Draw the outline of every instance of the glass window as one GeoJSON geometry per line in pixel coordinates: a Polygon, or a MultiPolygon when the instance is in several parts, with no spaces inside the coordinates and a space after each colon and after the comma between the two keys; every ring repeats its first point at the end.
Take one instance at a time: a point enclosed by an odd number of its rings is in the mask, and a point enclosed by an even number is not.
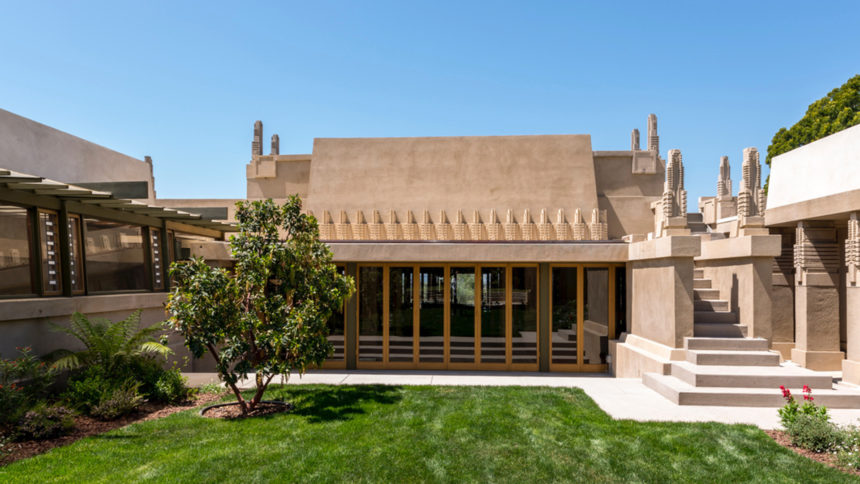
{"type": "MultiPolygon", "coordinates": [[[[327,359],[335,361],[343,361],[345,358],[344,342],[345,326],[345,314],[343,305],[332,312],[327,324],[329,332],[327,340],[333,345],[334,349],[332,355],[327,359]]],[[[337,271],[341,274],[345,274],[345,267],[339,266],[337,271]]]]}
{"type": "Polygon", "coordinates": [[[627,331],[626,320],[626,268],[622,266],[615,269],[615,332],[614,334],[615,338],[619,338],[621,334],[627,331]]]}
{"type": "Polygon", "coordinates": [[[585,268],[584,279],[584,303],[583,342],[583,363],[588,364],[605,364],[608,353],[609,303],[609,268],[585,268]]]}
{"type": "Polygon", "coordinates": [[[163,273],[163,249],[161,241],[161,230],[156,228],[149,228],[150,240],[150,249],[153,274],[153,288],[156,290],[161,290],[164,288],[163,273]]]}
{"type": "Polygon", "coordinates": [[[470,363],[474,362],[475,334],[475,267],[451,267],[450,272],[450,292],[451,296],[450,309],[450,362],[454,363],[463,362],[470,363]]]}
{"type": "Polygon", "coordinates": [[[86,244],[86,281],[90,292],[149,289],[148,274],[145,266],[142,227],[88,218],[85,223],[87,237],[86,244]]]}
{"type": "Polygon", "coordinates": [[[58,294],[62,292],[61,267],[59,240],[59,219],[56,213],[39,210],[39,222],[41,253],[41,265],[43,294],[58,294]]]}
{"type": "Polygon", "coordinates": [[[552,271],[552,303],[551,363],[556,364],[577,364],[577,267],[554,267],[552,271]]]}
{"type": "Polygon", "coordinates": [[[30,257],[30,230],[31,222],[26,209],[7,205],[0,205],[0,296],[35,294],[32,284],[32,271],[30,257]]]}
{"type": "Polygon", "coordinates": [[[389,272],[389,362],[413,362],[413,267],[390,267],[389,272]]]}
{"type": "Polygon", "coordinates": [[[440,267],[422,267],[419,274],[419,361],[440,363],[444,361],[444,269],[440,267]]]}
{"type": "Polygon", "coordinates": [[[506,269],[502,267],[481,267],[481,274],[481,363],[506,363],[506,269]]]}
{"type": "Polygon", "coordinates": [[[512,363],[537,363],[537,335],[538,313],[538,286],[537,267],[512,267],[512,276],[511,300],[512,308],[512,363]]]}
{"type": "Polygon", "coordinates": [[[69,265],[72,294],[78,294],[84,292],[84,277],[81,241],[81,221],[79,216],[75,215],[68,215],[69,250],[70,258],[69,265]]]}
{"type": "Polygon", "coordinates": [[[359,330],[358,346],[359,361],[366,361],[383,362],[383,267],[359,267],[359,318],[358,322],[359,330]]]}

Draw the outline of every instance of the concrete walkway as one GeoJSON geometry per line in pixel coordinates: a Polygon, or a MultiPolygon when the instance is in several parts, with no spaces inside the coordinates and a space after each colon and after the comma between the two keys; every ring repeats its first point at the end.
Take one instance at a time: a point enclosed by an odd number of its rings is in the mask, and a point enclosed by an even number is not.
{"type": "MultiPolygon", "coordinates": [[[[613,378],[605,374],[507,372],[431,371],[313,370],[300,377],[296,375],[290,378],[288,384],[321,384],[348,385],[371,384],[400,385],[519,386],[580,387],[599,407],[615,419],[629,419],[639,421],[711,422],[752,424],[764,429],[780,428],[777,408],[708,406],[678,406],[645,386],[640,379],[627,379],[613,378]]],[[[860,409],[836,409],[830,411],[834,422],[844,425],[860,423],[860,409]]],[[[214,373],[188,373],[189,384],[195,386],[219,381],[214,373]]],[[[244,387],[254,387],[253,378],[244,382],[244,387]]],[[[281,383],[277,377],[272,383],[281,383]]]]}

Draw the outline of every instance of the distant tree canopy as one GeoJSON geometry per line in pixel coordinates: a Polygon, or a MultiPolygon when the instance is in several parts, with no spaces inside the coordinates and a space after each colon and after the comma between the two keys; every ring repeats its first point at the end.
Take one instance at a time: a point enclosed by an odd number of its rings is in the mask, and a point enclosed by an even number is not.
{"type": "Polygon", "coordinates": [[[776,156],[787,152],[852,126],[860,124],[860,75],[856,75],[838,88],[834,89],[825,96],[809,105],[806,113],[801,120],[788,129],[784,127],[780,128],[773,137],[767,151],[766,163],[770,167],[772,159],[776,156]]]}

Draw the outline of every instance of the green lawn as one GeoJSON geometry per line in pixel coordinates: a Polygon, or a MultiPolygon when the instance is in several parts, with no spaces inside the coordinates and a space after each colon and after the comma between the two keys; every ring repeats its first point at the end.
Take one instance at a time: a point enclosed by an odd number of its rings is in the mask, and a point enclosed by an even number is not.
{"type": "Polygon", "coordinates": [[[751,482],[850,482],[848,475],[798,456],[774,443],[767,435],[752,426],[715,424],[645,423],[612,420],[579,389],[508,387],[276,386],[268,394],[295,402],[294,413],[239,421],[219,421],[200,417],[192,410],[82,440],[72,445],[0,469],[0,482],[311,482],[352,481],[399,482],[429,481],[516,482],[576,481],[581,482],[751,482]]]}

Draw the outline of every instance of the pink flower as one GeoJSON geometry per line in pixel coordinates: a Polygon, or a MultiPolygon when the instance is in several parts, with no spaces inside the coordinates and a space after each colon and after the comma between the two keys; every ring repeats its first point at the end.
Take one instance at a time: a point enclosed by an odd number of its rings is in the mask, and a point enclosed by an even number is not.
{"type": "Polygon", "coordinates": [[[806,385],[804,385],[802,391],[805,393],[811,393],[811,389],[806,385]]]}
{"type": "Polygon", "coordinates": [[[783,396],[783,398],[787,399],[791,398],[791,395],[790,390],[786,389],[784,386],[780,386],[783,396]]]}

